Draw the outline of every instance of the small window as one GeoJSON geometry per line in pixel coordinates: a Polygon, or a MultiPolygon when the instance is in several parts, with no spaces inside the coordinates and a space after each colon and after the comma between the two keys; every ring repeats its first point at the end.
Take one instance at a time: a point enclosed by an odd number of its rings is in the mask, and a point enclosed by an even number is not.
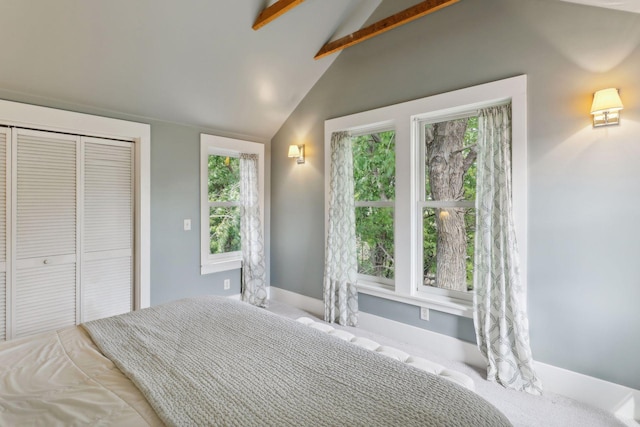
{"type": "Polygon", "coordinates": [[[423,286],[427,286],[462,292],[472,291],[473,281],[475,218],[476,169],[478,126],[478,116],[473,115],[447,120],[421,123],[422,174],[423,195],[419,202],[422,219],[422,256],[423,286]]]}
{"type": "Polygon", "coordinates": [[[240,187],[239,158],[222,155],[208,155],[208,186],[210,251],[211,255],[237,252],[241,251],[239,193],[240,187]]]}
{"type": "Polygon", "coordinates": [[[352,137],[352,147],[354,170],[354,187],[358,272],[364,279],[388,285],[393,285],[395,267],[394,256],[394,211],[395,189],[395,131],[385,131],[366,134],[352,137]]]}
{"type": "MultiPolygon", "coordinates": [[[[201,134],[201,274],[237,269],[242,266],[242,247],[240,227],[240,153],[258,154],[258,184],[260,196],[261,215],[263,216],[264,196],[264,145],[252,142],[201,134]]],[[[264,224],[264,216],[261,223],[264,224]]]]}

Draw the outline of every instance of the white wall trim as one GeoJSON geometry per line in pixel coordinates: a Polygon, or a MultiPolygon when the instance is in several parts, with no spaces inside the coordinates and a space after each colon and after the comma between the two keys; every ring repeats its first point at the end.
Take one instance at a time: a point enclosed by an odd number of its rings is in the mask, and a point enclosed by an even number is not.
{"type": "MultiPolygon", "coordinates": [[[[540,362],[535,362],[536,369],[543,383],[545,391],[563,395],[578,401],[594,406],[612,413],[625,422],[640,421],[640,391],[624,386],[540,362]]],[[[364,312],[359,312],[359,324],[362,329],[389,337],[399,341],[425,348],[451,360],[465,363],[485,369],[486,363],[476,346],[452,337],[364,312]]],[[[274,300],[286,303],[321,317],[324,310],[323,301],[272,286],[271,287],[271,296],[274,300]]]]}
{"type": "Polygon", "coordinates": [[[9,101],[0,100],[0,124],[3,125],[90,136],[95,137],[130,140],[135,143],[135,197],[135,309],[150,307],[150,125],[146,124],[32,105],[9,101]]]}
{"type": "Polygon", "coordinates": [[[469,318],[473,318],[473,308],[471,300],[463,300],[443,295],[436,295],[424,292],[417,292],[415,296],[405,296],[379,286],[371,286],[358,282],[357,286],[358,292],[390,300],[438,311],[469,318]]]}
{"type": "Polygon", "coordinates": [[[324,309],[324,305],[322,300],[317,299],[276,287],[272,285],[270,288],[270,298],[274,300],[282,302],[306,311],[323,319],[324,309]]]}

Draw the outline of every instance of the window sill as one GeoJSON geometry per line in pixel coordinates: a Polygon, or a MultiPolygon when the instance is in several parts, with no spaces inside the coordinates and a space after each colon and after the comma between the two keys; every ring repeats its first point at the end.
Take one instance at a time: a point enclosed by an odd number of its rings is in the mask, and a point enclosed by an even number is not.
{"type": "Polygon", "coordinates": [[[473,302],[471,301],[446,296],[430,295],[423,293],[419,295],[404,295],[380,286],[358,283],[358,292],[382,298],[391,300],[446,313],[469,318],[473,318],[473,302]]]}
{"type": "Polygon", "coordinates": [[[242,259],[229,259],[222,261],[210,262],[206,264],[201,266],[201,275],[239,269],[242,267],[242,259]]]}

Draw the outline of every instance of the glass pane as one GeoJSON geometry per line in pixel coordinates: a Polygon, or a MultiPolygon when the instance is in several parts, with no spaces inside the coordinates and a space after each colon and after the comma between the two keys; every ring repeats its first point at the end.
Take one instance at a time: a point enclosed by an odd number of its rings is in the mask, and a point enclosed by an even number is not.
{"type": "Polygon", "coordinates": [[[210,202],[220,202],[239,201],[239,187],[240,183],[239,158],[215,155],[209,155],[208,162],[208,193],[210,202]]]}
{"type": "Polygon", "coordinates": [[[478,127],[478,117],[467,118],[428,124],[425,125],[425,200],[446,201],[475,200],[476,184],[476,166],[478,127]]]}
{"type": "Polygon", "coordinates": [[[395,196],[395,131],[386,131],[351,138],[354,167],[354,196],[356,201],[383,201],[394,200],[395,196]]]}
{"type": "Polygon", "coordinates": [[[210,254],[218,254],[237,251],[241,251],[240,226],[240,208],[236,206],[232,207],[210,207],[210,254]]]}
{"type": "Polygon", "coordinates": [[[475,237],[475,208],[455,208],[424,208],[423,213],[423,281],[424,285],[460,291],[473,290],[474,241],[475,237]]]}
{"type": "Polygon", "coordinates": [[[373,276],[390,279],[394,279],[394,231],[393,208],[356,207],[356,233],[358,268],[358,273],[373,276]]]}

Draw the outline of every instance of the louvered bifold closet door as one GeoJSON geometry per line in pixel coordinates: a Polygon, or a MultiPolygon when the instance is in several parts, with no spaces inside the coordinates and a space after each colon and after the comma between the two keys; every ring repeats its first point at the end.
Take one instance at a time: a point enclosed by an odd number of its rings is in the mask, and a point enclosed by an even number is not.
{"type": "Polygon", "coordinates": [[[13,151],[15,170],[13,174],[14,206],[15,270],[13,289],[13,338],[74,325],[77,321],[77,262],[78,230],[76,206],[77,202],[77,148],[80,140],[77,136],[26,130],[13,130],[13,151]]]}
{"type": "Polygon", "coordinates": [[[9,157],[7,151],[11,143],[10,130],[6,128],[0,128],[0,342],[6,339],[7,304],[9,300],[7,297],[7,208],[8,205],[7,200],[7,173],[9,169],[7,161],[9,157]]]}
{"type": "Polygon", "coordinates": [[[84,156],[84,197],[81,282],[82,286],[82,321],[88,321],[131,311],[133,307],[133,233],[134,173],[133,169],[134,153],[133,143],[92,138],[83,138],[84,156]]]}

